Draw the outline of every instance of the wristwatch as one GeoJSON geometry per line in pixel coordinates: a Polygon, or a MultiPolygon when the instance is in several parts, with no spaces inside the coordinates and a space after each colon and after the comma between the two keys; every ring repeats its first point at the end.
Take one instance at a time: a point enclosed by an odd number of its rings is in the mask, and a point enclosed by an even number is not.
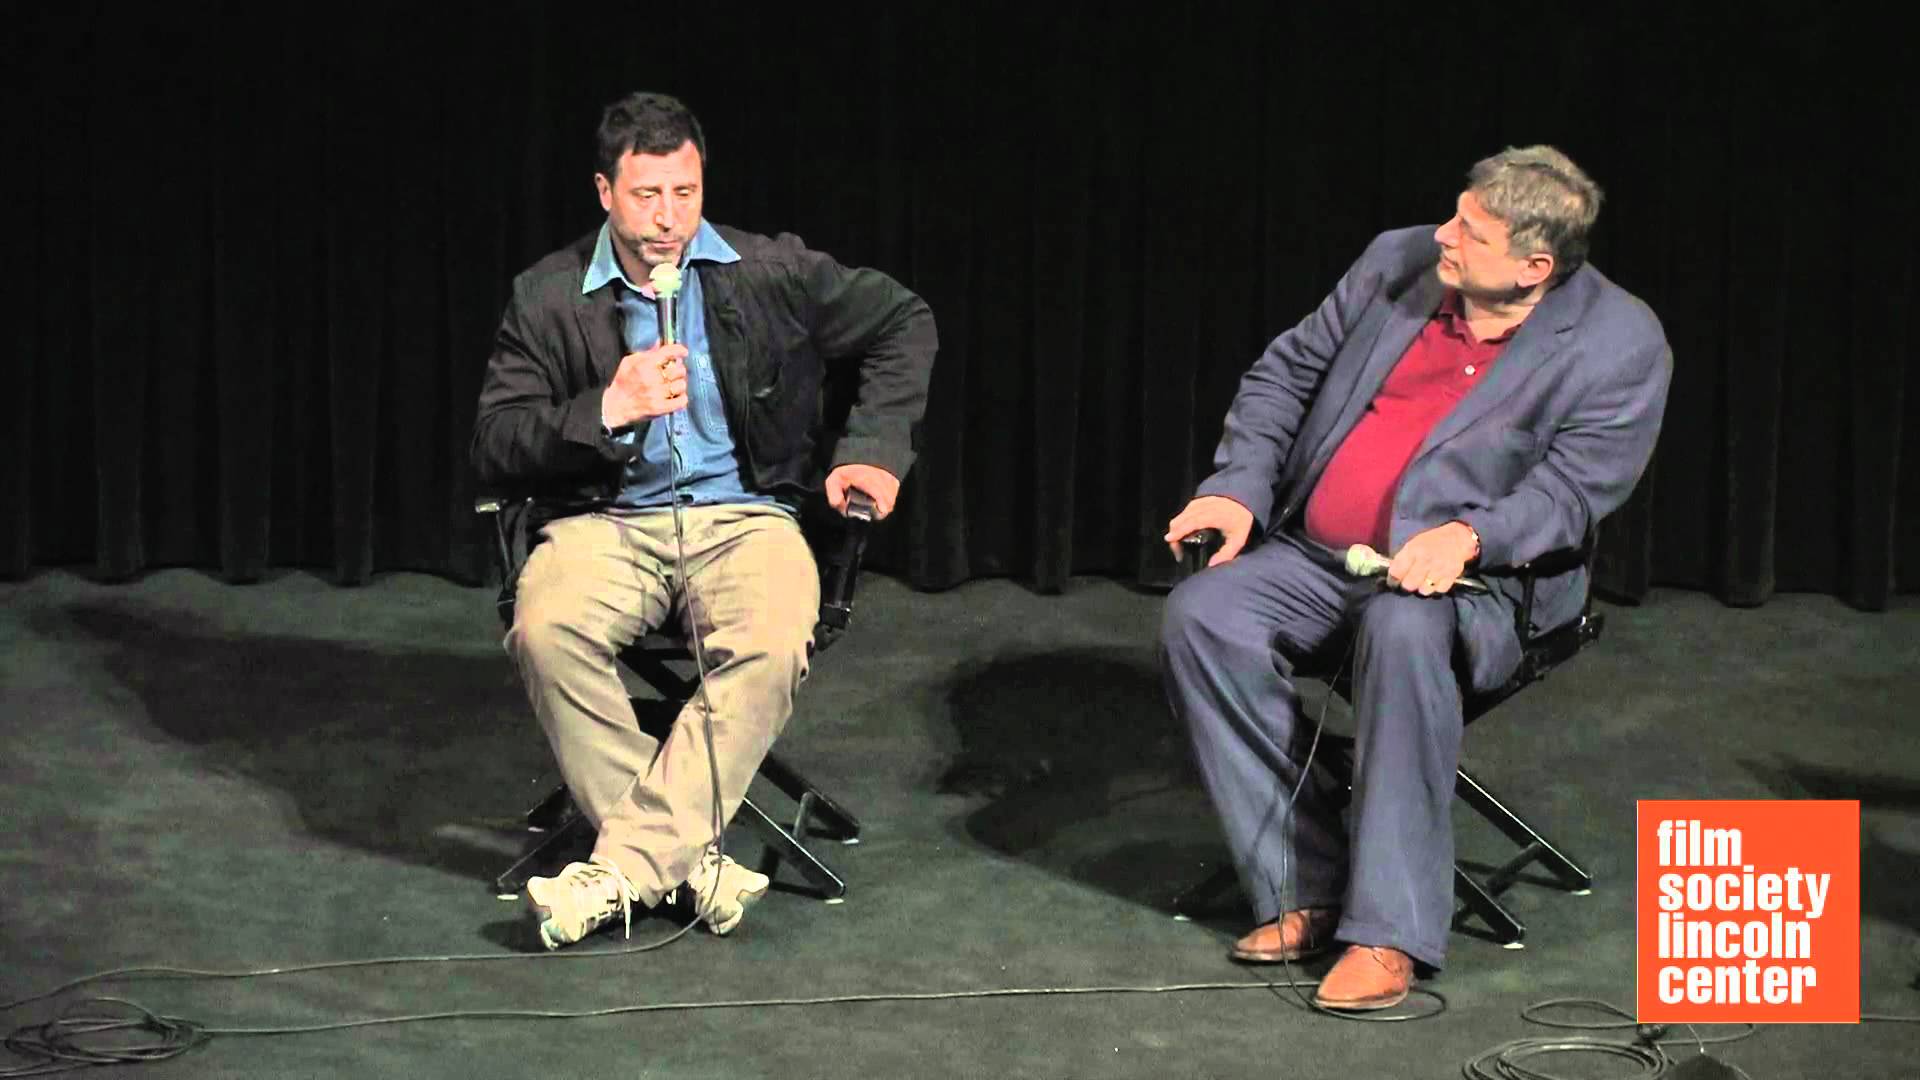
{"type": "Polygon", "coordinates": [[[1461,524],[1468,529],[1473,542],[1473,549],[1467,560],[1470,563],[1477,559],[1482,550],[1482,544],[1480,536],[1471,524],[1455,518],[1455,523],[1461,524]]]}

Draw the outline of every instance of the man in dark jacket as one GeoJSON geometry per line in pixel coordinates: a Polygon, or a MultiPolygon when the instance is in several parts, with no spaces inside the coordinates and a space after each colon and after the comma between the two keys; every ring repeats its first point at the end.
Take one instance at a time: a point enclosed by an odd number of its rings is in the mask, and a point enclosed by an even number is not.
{"type": "Polygon", "coordinates": [[[596,233],[546,257],[516,278],[482,387],[471,455],[482,485],[566,505],[568,512],[545,524],[518,580],[514,623],[505,637],[574,799],[599,831],[591,859],[527,884],[529,908],[549,949],[574,942],[637,905],[652,907],[684,883],[702,920],[717,934],[729,933],[769,880],[721,856],[715,841],[791,712],[793,693],[805,676],[818,603],[818,571],[795,517],[804,499],[822,486],[815,450],[825,364],[842,360],[858,365],[859,391],[823,482],[829,504],[843,511],[851,488],[865,493],[886,517],[912,460],[937,342],[933,318],[924,301],[879,271],[846,268],[789,235],[769,238],[709,224],[702,217],[706,144],[697,119],[676,99],[637,93],[607,106],[599,128],[596,185],[608,220],[596,233]],[[614,664],[617,651],[674,618],[702,643],[706,685],[661,742],[641,731],[614,664]],[[678,286],[664,324],[659,300],[678,286]]]}

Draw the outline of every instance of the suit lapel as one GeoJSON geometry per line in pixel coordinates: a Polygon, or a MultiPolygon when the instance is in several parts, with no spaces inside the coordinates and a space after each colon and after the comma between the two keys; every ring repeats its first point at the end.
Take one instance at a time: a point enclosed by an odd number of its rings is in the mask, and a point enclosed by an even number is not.
{"type": "Polygon", "coordinates": [[[598,385],[608,385],[612,380],[624,351],[615,296],[616,290],[611,286],[604,286],[588,294],[575,294],[574,312],[588,350],[588,362],[598,385]]]}
{"type": "Polygon", "coordinates": [[[1492,408],[1515,392],[1535,369],[1561,348],[1564,333],[1573,327],[1580,305],[1575,281],[1550,291],[1532,315],[1522,324],[1501,354],[1488,378],[1475,385],[1432,430],[1413,459],[1414,463],[1439,445],[1456,436],[1487,415],[1492,408]]]}
{"type": "Polygon", "coordinates": [[[721,389],[722,402],[730,425],[737,432],[745,421],[745,409],[749,394],[750,375],[744,363],[747,347],[735,298],[733,264],[712,263],[701,265],[699,276],[709,354],[721,389]]]}
{"type": "Polygon", "coordinates": [[[1350,386],[1346,401],[1317,447],[1307,477],[1315,477],[1351,431],[1388,376],[1438,307],[1444,288],[1430,269],[1419,275],[1392,303],[1386,316],[1379,324],[1359,373],[1350,386]]]}

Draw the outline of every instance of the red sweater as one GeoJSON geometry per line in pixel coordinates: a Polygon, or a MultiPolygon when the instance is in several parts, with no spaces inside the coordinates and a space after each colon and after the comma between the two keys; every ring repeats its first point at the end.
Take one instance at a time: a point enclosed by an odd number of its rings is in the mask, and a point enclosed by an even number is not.
{"type": "Polygon", "coordinates": [[[1362,542],[1390,556],[1387,548],[1394,495],[1407,466],[1428,435],[1480,379],[1484,379],[1512,336],[1512,330],[1484,343],[1475,339],[1467,323],[1458,292],[1448,289],[1438,309],[1384,381],[1381,388],[1329,462],[1306,503],[1304,524],[1308,537],[1337,550],[1362,542]]]}

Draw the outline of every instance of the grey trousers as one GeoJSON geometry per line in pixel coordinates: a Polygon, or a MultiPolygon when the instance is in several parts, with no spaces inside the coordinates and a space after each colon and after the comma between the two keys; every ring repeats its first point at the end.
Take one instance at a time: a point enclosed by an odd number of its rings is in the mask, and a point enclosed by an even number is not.
{"type": "Polygon", "coordinates": [[[623,515],[585,515],[554,520],[530,555],[517,587],[515,618],[505,640],[574,799],[599,831],[593,854],[613,860],[639,893],[638,902],[651,906],[685,880],[703,848],[715,838],[713,769],[717,766],[723,822],[732,820],[756,771],[790,716],[795,692],[805,677],[819,602],[818,570],[804,536],[789,514],[768,505],[726,505],[684,508],[686,577],[678,576],[672,514],[665,510],[623,515]],[[710,764],[700,697],[685,705],[664,742],[642,732],[615,665],[617,652],[670,619],[701,635],[706,655],[714,753],[710,764]]]}
{"type": "Polygon", "coordinates": [[[1165,608],[1161,639],[1162,672],[1171,707],[1187,727],[1200,771],[1224,828],[1242,883],[1262,924],[1298,907],[1332,907],[1343,912],[1335,937],[1347,943],[1396,947],[1433,968],[1443,965],[1452,916],[1453,840],[1450,815],[1462,729],[1462,679],[1482,689],[1500,684],[1518,665],[1519,645],[1507,604],[1497,597],[1461,593],[1428,598],[1382,589],[1376,580],[1354,580],[1340,567],[1340,555],[1301,537],[1280,534],[1174,589],[1165,608]],[[1295,665],[1306,656],[1340,656],[1350,643],[1356,744],[1351,802],[1337,784],[1315,769],[1302,781],[1301,768],[1316,719],[1303,716],[1293,679],[1295,665]]]}

